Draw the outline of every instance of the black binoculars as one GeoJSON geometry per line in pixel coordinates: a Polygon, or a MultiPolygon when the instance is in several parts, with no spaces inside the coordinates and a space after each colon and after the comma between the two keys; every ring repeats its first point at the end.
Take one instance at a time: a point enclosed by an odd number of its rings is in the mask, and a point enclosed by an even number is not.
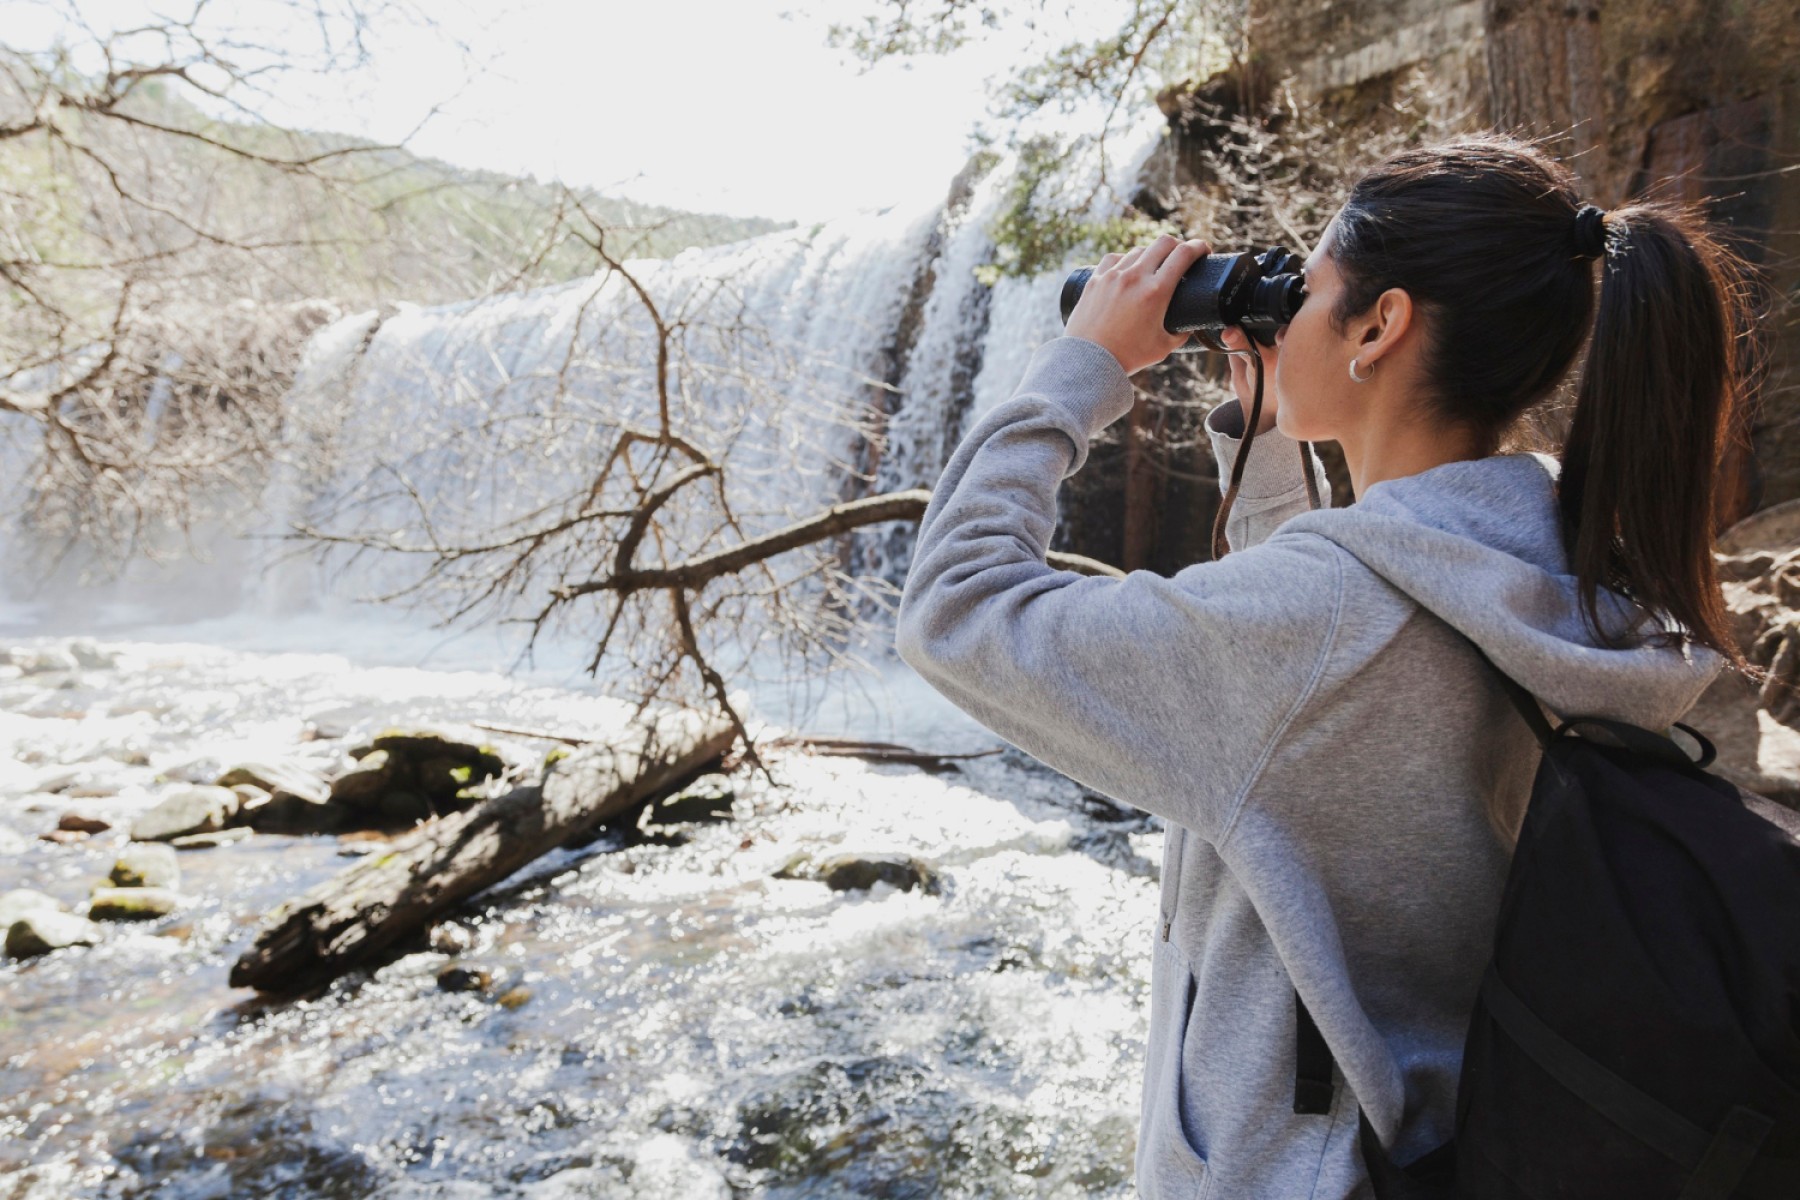
{"type": "MultiPolygon", "coordinates": [[[[1293,319],[1307,295],[1300,272],[1302,260],[1277,245],[1255,256],[1250,253],[1208,254],[1194,263],[1178,282],[1164,319],[1164,329],[1170,333],[1191,332],[1191,338],[1175,352],[1230,351],[1218,338],[1225,328],[1236,325],[1259,344],[1273,347],[1277,330],[1293,319]]],[[[1095,268],[1084,267],[1071,272],[1061,291],[1061,314],[1065,326],[1095,268]]]]}

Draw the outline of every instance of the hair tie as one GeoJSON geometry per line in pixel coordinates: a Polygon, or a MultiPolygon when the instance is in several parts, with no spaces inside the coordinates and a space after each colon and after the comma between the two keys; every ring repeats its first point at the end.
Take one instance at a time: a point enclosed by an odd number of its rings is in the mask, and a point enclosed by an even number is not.
{"type": "Polygon", "coordinates": [[[1606,248],[1606,233],[1604,223],[1607,212],[1599,207],[1589,204],[1581,207],[1575,215],[1573,231],[1573,241],[1574,253],[1585,259],[1597,259],[1604,255],[1606,248]]]}

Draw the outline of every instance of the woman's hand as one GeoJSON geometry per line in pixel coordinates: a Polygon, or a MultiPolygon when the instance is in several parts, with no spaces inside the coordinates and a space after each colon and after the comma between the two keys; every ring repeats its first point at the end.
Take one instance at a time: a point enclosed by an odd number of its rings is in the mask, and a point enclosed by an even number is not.
{"type": "Polygon", "coordinates": [[[1087,282],[1065,326],[1065,334],[1093,341],[1111,351],[1128,375],[1159,363],[1190,339],[1189,333],[1169,334],[1163,324],[1177,284],[1192,264],[1209,252],[1210,246],[1199,238],[1182,241],[1166,234],[1149,244],[1126,252],[1105,254],[1087,282]]]}
{"type": "MultiPolygon", "coordinates": [[[[1251,340],[1239,326],[1228,326],[1220,333],[1219,340],[1233,351],[1243,351],[1229,355],[1232,388],[1240,404],[1243,420],[1248,427],[1254,399],[1255,365],[1250,356],[1251,340]]],[[[1263,363],[1263,393],[1260,419],[1255,432],[1260,435],[1275,426],[1277,406],[1274,388],[1274,372],[1279,350],[1258,343],[1255,348],[1261,352],[1263,363]]]]}

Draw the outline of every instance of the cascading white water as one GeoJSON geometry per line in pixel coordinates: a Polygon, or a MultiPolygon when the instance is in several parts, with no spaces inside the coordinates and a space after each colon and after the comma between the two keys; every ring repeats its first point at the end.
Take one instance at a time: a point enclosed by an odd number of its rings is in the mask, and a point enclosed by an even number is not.
{"type": "MultiPolygon", "coordinates": [[[[245,611],[287,615],[390,589],[419,567],[404,556],[363,555],[349,570],[299,561],[279,538],[363,488],[358,530],[382,528],[403,543],[421,541],[420,500],[441,537],[480,534],[579,488],[596,471],[594,430],[656,424],[655,336],[643,302],[618,274],[607,272],[552,287],[458,304],[349,315],[312,335],[288,401],[286,452],[256,511],[233,514],[202,532],[196,557],[159,566],[133,562],[115,582],[82,586],[66,571],[44,579],[23,568],[17,532],[0,539],[0,608],[14,632],[96,629],[245,611]],[[391,498],[372,504],[365,498],[383,486],[391,498]]],[[[670,375],[672,422],[727,464],[727,497],[751,536],[849,494],[930,485],[970,420],[1010,394],[1033,348],[1061,331],[1057,302],[1064,269],[981,285],[973,269],[995,256],[988,229],[1008,197],[1016,164],[1007,158],[977,181],[963,203],[859,215],[660,259],[625,263],[666,319],[691,323],[679,336],[687,367],[670,375]],[[857,441],[844,422],[879,405],[888,410],[887,443],[872,484],[846,484],[857,441]],[[917,326],[909,346],[898,346],[900,323],[910,316],[917,326]],[[930,285],[917,314],[907,311],[921,281],[930,285]]],[[[1136,126],[1111,134],[1107,178],[1134,181],[1164,133],[1153,109],[1136,126]]],[[[910,526],[865,531],[860,564],[899,584],[912,538],[910,526]]],[[[1071,195],[1086,190],[1100,167],[1090,144],[1068,159],[1056,186],[1071,195]]],[[[28,467],[17,444],[4,464],[14,485],[28,467]]],[[[679,505],[661,514],[680,532],[679,505]]]]}

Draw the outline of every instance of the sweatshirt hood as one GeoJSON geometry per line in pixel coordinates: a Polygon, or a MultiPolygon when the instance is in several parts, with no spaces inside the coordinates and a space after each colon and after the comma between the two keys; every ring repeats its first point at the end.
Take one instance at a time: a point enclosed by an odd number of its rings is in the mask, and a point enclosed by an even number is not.
{"type": "MultiPolygon", "coordinates": [[[[1305,511],[1286,520],[1273,537],[1305,532],[1328,538],[1416,602],[1471,638],[1491,660],[1559,716],[1594,715],[1662,731],[1683,717],[1725,665],[1723,656],[1704,646],[1609,649],[1601,645],[1585,623],[1561,535],[1554,486],[1561,464],[1551,455],[1524,452],[1442,464],[1422,472],[1372,484],[1353,506],[1305,511]]],[[[1607,631],[1627,629],[1639,607],[1604,586],[1595,600],[1607,631]]]]}

